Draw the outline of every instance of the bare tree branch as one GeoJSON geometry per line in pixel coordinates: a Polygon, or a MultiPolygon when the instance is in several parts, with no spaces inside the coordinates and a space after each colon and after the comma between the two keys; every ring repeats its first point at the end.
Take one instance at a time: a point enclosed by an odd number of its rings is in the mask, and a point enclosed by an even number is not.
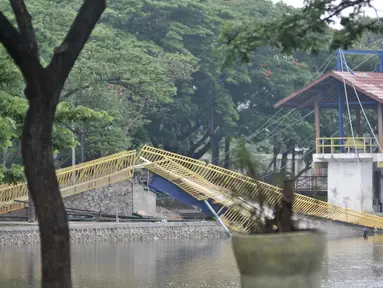
{"type": "Polygon", "coordinates": [[[177,137],[178,142],[179,141],[183,141],[188,137],[195,132],[200,128],[202,124],[199,120],[200,119],[198,119],[195,125],[190,127],[189,129],[177,137]]]}
{"type": "Polygon", "coordinates": [[[211,147],[211,141],[208,142],[199,150],[194,153],[190,156],[192,158],[199,159],[206,153],[208,152],[211,147]]]}
{"type": "Polygon", "coordinates": [[[308,162],[307,161],[305,167],[292,179],[295,181],[300,177],[307,171],[311,169],[311,167],[312,161],[308,162]]]}
{"type": "Polygon", "coordinates": [[[330,14],[321,21],[330,22],[332,22],[332,18],[340,15],[342,11],[349,8],[353,8],[355,13],[360,13],[361,8],[364,6],[372,7],[371,2],[370,0],[344,0],[339,3],[340,4],[334,5],[332,5],[327,9],[329,13],[330,14]]]}
{"type": "Polygon", "coordinates": [[[50,64],[49,64],[47,68],[49,72],[54,74],[57,77],[58,83],[62,88],[74,64],[92,31],[106,7],[106,0],[85,0],[79,11],[79,12],[61,46],[55,49],[55,53],[50,64]]]}
{"type": "Polygon", "coordinates": [[[207,132],[202,136],[204,137],[200,138],[197,142],[192,144],[189,149],[188,154],[188,155],[192,155],[194,154],[196,149],[197,149],[202,145],[205,143],[206,139],[208,139],[209,135],[209,131],[205,131],[207,132]]]}

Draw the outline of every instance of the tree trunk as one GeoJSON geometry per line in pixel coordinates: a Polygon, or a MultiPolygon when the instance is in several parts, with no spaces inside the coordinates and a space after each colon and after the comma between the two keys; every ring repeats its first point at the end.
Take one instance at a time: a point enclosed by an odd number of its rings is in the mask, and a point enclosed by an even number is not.
{"type": "Polygon", "coordinates": [[[79,137],[80,139],[79,138],[80,146],[80,163],[84,163],[85,159],[84,152],[84,133],[81,129],[79,137]]]}
{"type": "Polygon", "coordinates": [[[199,159],[208,152],[211,147],[211,145],[210,141],[208,142],[201,148],[197,151],[193,153],[190,157],[192,158],[199,159]]]}
{"type": "Polygon", "coordinates": [[[225,153],[224,168],[229,169],[230,169],[230,140],[231,140],[229,136],[226,136],[225,139],[225,153]]]}
{"type": "Polygon", "coordinates": [[[189,150],[186,156],[192,157],[190,156],[194,154],[195,154],[197,150],[200,146],[204,144],[209,137],[209,130],[207,130],[205,134],[195,143],[190,145],[189,150]]]}
{"type": "Polygon", "coordinates": [[[287,175],[286,174],[286,168],[287,164],[288,156],[290,150],[288,149],[282,153],[281,163],[280,168],[280,174],[283,176],[287,175]]]}
{"type": "Polygon", "coordinates": [[[291,149],[292,159],[291,168],[292,176],[294,177],[296,172],[295,169],[296,171],[295,166],[295,160],[296,156],[295,149],[295,144],[294,141],[291,149]]]}
{"type": "Polygon", "coordinates": [[[64,205],[61,195],[55,169],[52,148],[52,133],[54,116],[62,89],[69,74],[92,31],[106,7],[106,0],[84,0],[73,23],[61,45],[55,48],[51,61],[45,68],[40,62],[39,51],[31,16],[23,0],[11,0],[10,2],[18,28],[17,30],[0,10],[0,41],[21,72],[26,84],[25,94],[29,103],[27,114],[25,120],[21,142],[21,151],[23,158],[29,193],[34,204],[36,213],[38,219],[41,243],[42,283],[42,288],[72,288],[70,254],[69,229],[64,205]]]}
{"type": "Polygon", "coordinates": [[[21,141],[19,140],[17,140],[16,145],[17,145],[17,149],[16,149],[15,153],[10,161],[7,162],[8,167],[15,163],[18,159],[20,155],[21,151],[21,141]]]}
{"type": "Polygon", "coordinates": [[[106,0],[84,0],[73,23],[61,45],[54,49],[54,53],[50,63],[45,68],[41,65],[36,37],[32,22],[32,18],[23,0],[11,0],[10,2],[18,28],[17,30],[0,10],[0,41],[21,71],[26,84],[25,94],[29,103],[27,114],[25,120],[21,142],[21,149],[29,192],[33,201],[39,225],[41,243],[42,283],[43,288],[72,288],[70,254],[69,229],[64,205],[61,195],[55,169],[52,148],[52,138],[53,120],[61,91],[69,74],[92,31],[106,7],[106,0]]]}
{"type": "Polygon", "coordinates": [[[275,145],[274,144],[273,151],[273,172],[276,172],[277,168],[277,158],[280,151],[279,152],[279,147],[278,147],[275,145]]]}
{"type": "MultiPolygon", "coordinates": [[[[27,98],[30,99],[29,106],[25,121],[22,138],[22,153],[24,161],[25,172],[28,183],[29,191],[35,206],[36,214],[38,218],[41,242],[43,287],[72,287],[71,276],[70,249],[69,238],[69,229],[64,204],[61,196],[58,182],[56,176],[53,159],[52,148],[52,131],[56,102],[52,96],[57,92],[52,82],[46,80],[46,84],[40,84],[36,83],[28,85],[26,91],[27,98]],[[46,93],[51,95],[44,95],[46,93]]],[[[50,79],[41,75],[41,79],[50,79]]]]}
{"type": "Polygon", "coordinates": [[[7,163],[7,152],[8,148],[5,148],[3,152],[3,166],[6,167],[7,163]]]}
{"type": "Polygon", "coordinates": [[[36,222],[36,218],[35,207],[30,192],[28,192],[28,207],[27,211],[28,221],[29,223],[33,223],[36,222]]]}
{"type": "Polygon", "coordinates": [[[219,141],[217,137],[215,129],[214,116],[214,112],[213,103],[211,103],[209,109],[209,134],[211,149],[211,163],[214,165],[219,165],[219,141]]]}
{"type": "Polygon", "coordinates": [[[212,153],[211,158],[211,163],[214,165],[219,165],[220,161],[219,157],[219,142],[215,135],[210,137],[211,141],[211,149],[212,153]]]}

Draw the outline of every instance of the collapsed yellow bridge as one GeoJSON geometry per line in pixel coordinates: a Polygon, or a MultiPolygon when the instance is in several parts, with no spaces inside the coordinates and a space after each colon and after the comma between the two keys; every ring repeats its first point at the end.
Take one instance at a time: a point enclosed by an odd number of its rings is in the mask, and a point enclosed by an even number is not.
{"type": "MultiPolygon", "coordinates": [[[[199,201],[208,200],[221,205],[223,213],[217,211],[225,225],[236,231],[247,231],[254,228],[256,224],[251,219],[251,205],[245,200],[254,197],[261,197],[265,205],[271,207],[281,200],[281,189],[279,188],[218,166],[194,159],[148,146],[144,146],[138,154],[134,151],[126,151],[66,168],[57,170],[57,175],[63,198],[128,179],[133,177],[135,168],[145,168],[171,182],[199,201]],[[239,207],[238,202],[242,203],[239,207]]],[[[298,214],[374,228],[383,228],[383,217],[376,216],[337,206],[296,193],[293,208],[294,212],[298,214]]],[[[27,207],[28,198],[27,183],[20,183],[15,185],[0,185],[0,215],[27,207]]]]}

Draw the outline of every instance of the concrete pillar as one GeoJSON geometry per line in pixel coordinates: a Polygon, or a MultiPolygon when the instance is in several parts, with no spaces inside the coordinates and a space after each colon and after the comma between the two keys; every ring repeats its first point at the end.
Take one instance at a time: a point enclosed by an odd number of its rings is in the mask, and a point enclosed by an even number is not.
{"type": "MultiPolygon", "coordinates": [[[[378,140],[381,148],[382,146],[383,148],[383,133],[382,135],[383,129],[383,121],[382,104],[380,103],[378,103],[378,140]]],[[[382,152],[381,150],[380,152],[382,152]]]]}
{"type": "Polygon", "coordinates": [[[341,145],[340,149],[341,153],[344,153],[344,134],[343,115],[344,102],[343,95],[343,84],[341,83],[339,83],[338,88],[338,116],[339,132],[340,142],[339,144],[341,145]]]}
{"type": "Polygon", "coordinates": [[[362,212],[373,213],[373,157],[369,158],[363,158],[358,162],[356,158],[348,159],[328,159],[328,202],[332,204],[362,212]]]}
{"type": "Polygon", "coordinates": [[[315,115],[315,126],[316,144],[316,153],[322,153],[318,150],[320,150],[318,146],[319,142],[318,143],[320,136],[320,114],[319,105],[318,101],[315,101],[314,107],[315,115]]]}

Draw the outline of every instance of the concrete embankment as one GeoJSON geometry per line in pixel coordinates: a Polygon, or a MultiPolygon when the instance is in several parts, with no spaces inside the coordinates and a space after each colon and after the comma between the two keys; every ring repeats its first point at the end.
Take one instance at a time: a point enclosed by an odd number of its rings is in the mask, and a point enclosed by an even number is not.
{"type": "MultiPolygon", "coordinates": [[[[225,238],[228,236],[217,222],[200,221],[196,222],[165,222],[107,223],[103,222],[91,223],[70,223],[71,242],[117,241],[144,240],[180,239],[225,238]]],[[[352,237],[361,237],[362,230],[364,227],[304,216],[297,215],[293,218],[298,222],[298,227],[302,229],[317,229],[326,233],[329,240],[352,237]]],[[[37,225],[16,223],[4,222],[0,224],[0,246],[34,244],[39,243],[40,239],[37,225]]]]}
{"type": "MultiPolygon", "coordinates": [[[[202,222],[178,222],[174,223],[170,222],[140,223],[70,223],[71,242],[115,241],[142,240],[177,239],[225,238],[227,236],[221,226],[214,222],[200,221],[202,222]]],[[[0,222],[0,246],[34,244],[38,244],[40,240],[38,228],[36,225],[15,225],[11,226],[8,224],[2,226],[0,222]]]]}

